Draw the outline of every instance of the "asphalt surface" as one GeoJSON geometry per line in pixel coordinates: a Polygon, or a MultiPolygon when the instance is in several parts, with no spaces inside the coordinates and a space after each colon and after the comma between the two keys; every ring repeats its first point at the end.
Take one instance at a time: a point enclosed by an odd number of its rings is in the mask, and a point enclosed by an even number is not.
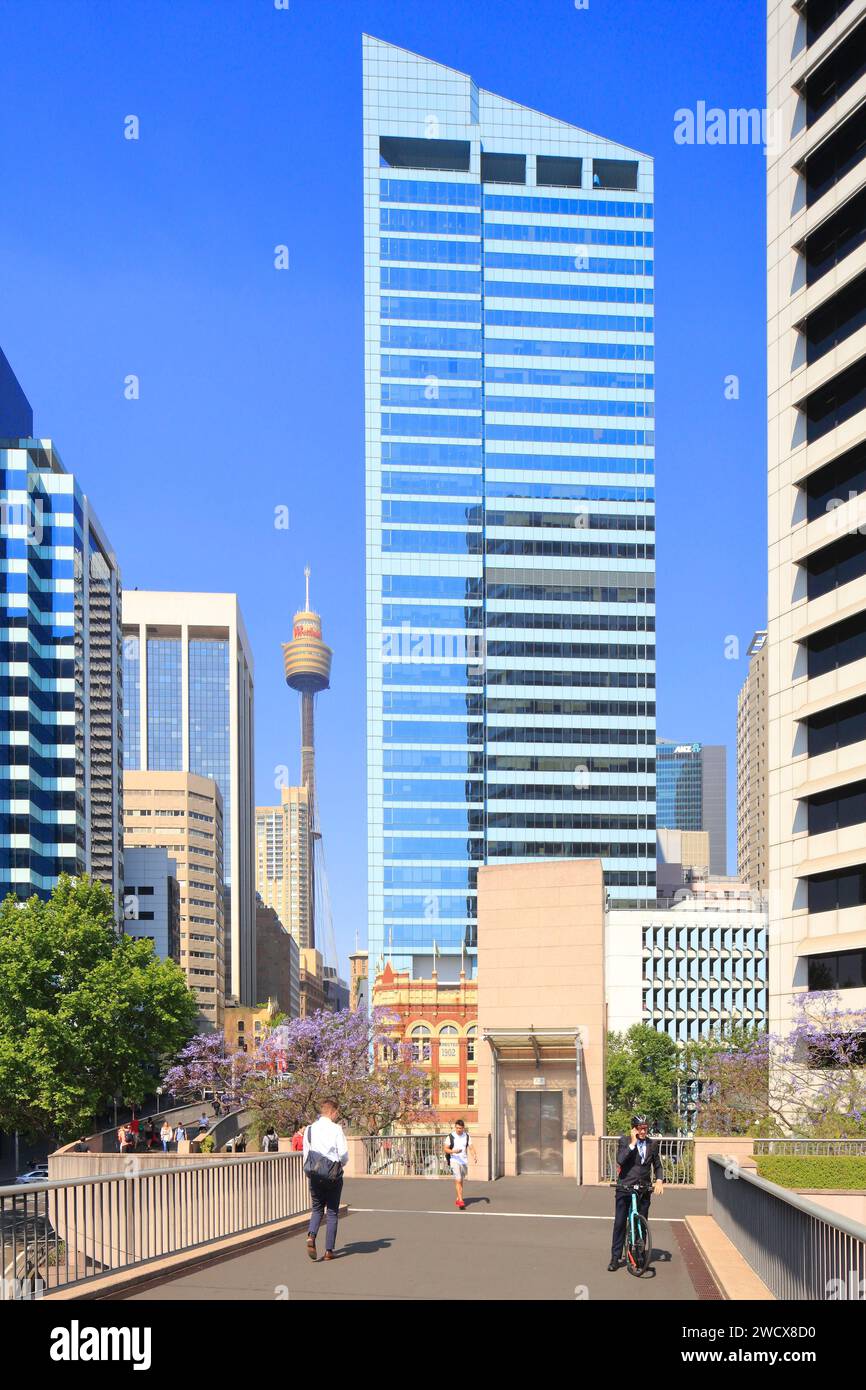
{"type": "MultiPolygon", "coordinates": [[[[293,1236],[137,1293],[138,1301],[255,1300],[624,1300],[696,1300],[700,1294],[688,1270],[680,1242],[685,1236],[683,1217],[706,1212],[706,1192],[669,1188],[652,1203],[650,1221],[654,1252],[651,1270],[638,1280],[624,1268],[608,1273],[614,1194],[607,1188],[581,1188],[563,1179],[525,1177],[466,1185],[466,1210],[455,1210],[453,1184],[447,1179],[356,1179],[345,1182],[343,1198],[351,1210],[340,1222],[335,1260],[313,1262],[307,1257],[303,1235],[293,1236]]],[[[319,1236],[319,1254],[324,1250],[324,1229],[319,1236]]]]}

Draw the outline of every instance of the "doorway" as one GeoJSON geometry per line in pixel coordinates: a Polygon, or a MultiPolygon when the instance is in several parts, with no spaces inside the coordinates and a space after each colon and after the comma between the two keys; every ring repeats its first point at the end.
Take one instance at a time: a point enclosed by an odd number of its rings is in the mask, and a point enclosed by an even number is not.
{"type": "Polygon", "coordinates": [[[563,1171],[563,1146],[562,1123],[563,1104],[561,1091],[517,1091],[516,1126],[517,1174],[540,1174],[561,1175],[563,1171]]]}

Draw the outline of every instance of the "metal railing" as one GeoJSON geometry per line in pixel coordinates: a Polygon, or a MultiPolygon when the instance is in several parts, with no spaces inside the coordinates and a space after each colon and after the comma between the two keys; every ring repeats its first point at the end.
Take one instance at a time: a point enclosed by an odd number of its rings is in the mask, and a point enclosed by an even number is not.
{"type": "Polygon", "coordinates": [[[822,1156],[866,1156],[866,1138],[844,1139],[775,1138],[771,1139],[754,1139],[753,1155],[822,1156]]]}
{"type": "Polygon", "coordinates": [[[301,1153],[238,1156],[171,1167],[0,1188],[0,1300],[26,1298],[90,1280],[279,1222],[311,1209],[301,1153]]]}
{"type": "Polygon", "coordinates": [[[364,1161],[364,1175],[397,1177],[418,1176],[436,1177],[449,1175],[449,1168],[445,1153],[448,1134],[364,1137],[363,1141],[364,1161]]]}
{"type": "Polygon", "coordinates": [[[719,1155],[708,1156],[708,1212],[777,1299],[831,1301],[866,1298],[866,1226],[821,1207],[814,1202],[755,1175],[719,1155]]]}
{"type": "MultiPolygon", "coordinates": [[[[664,1182],[669,1185],[689,1185],[694,1183],[695,1164],[694,1159],[694,1139],[683,1136],[650,1136],[651,1140],[659,1145],[664,1182]]],[[[599,1166],[600,1180],[616,1184],[616,1159],[619,1136],[601,1136],[600,1141],[600,1159],[599,1166]]]]}

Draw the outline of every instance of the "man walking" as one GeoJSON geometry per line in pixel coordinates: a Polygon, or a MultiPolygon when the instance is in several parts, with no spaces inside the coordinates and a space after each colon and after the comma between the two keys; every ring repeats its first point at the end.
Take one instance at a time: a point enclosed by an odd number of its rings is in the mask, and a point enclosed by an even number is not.
{"type": "Polygon", "coordinates": [[[308,1257],[317,1260],[316,1239],[323,1216],[327,1210],[325,1261],[333,1260],[337,1231],[339,1206],[343,1183],[343,1169],[348,1161],[348,1146],[341,1126],[337,1123],[339,1111],[334,1099],[327,1099],[322,1103],[319,1118],[305,1130],[303,1143],[304,1169],[309,1179],[312,1207],[308,1238],[306,1242],[308,1257]]]}
{"type": "Polygon", "coordinates": [[[455,1183],[456,1195],[456,1206],[461,1210],[465,1208],[463,1193],[463,1186],[467,1175],[469,1153],[472,1152],[473,1162],[477,1164],[477,1156],[473,1147],[463,1119],[458,1119],[455,1123],[454,1131],[449,1134],[445,1151],[455,1183]]]}
{"type": "Polygon", "coordinates": [[[615,1203],[615,1216],[609,1272],[614,1272],[619,1268],[624,1241],[633,1188],[643,1188],[638,1197],[638,1209],[641,1216],[648,1218],[651,1198],[649,1190],[652,1175],[654,1174],[653,1195],[659,1196],[663,1191],[662,1176],[663,1172],[658,1143],[648,1137],[648,1122],[645,1116],[633,1116],[629,1137],[619,1137],[617,1157],[617,1179],[615,1203]]]}

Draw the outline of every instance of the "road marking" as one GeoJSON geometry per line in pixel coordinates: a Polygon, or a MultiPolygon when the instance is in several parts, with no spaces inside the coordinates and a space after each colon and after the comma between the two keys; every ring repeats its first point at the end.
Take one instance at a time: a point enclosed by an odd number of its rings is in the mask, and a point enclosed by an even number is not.
{"type": "MultiPolygon", "coordinates": [[[[471,1214],[500,1217],[535,1219],[603,1221],[610,1224],[613,1215],[558,1214],[492,1211],[479,1211],[471,1214]]],[[[347,1214],[360,1213],[397,1215],[406,1214],[439,1215],[453,1217],[466,1215],[466,1211],[453,1211],[410,1209],[376,1208],[363,1208],[350,1205],[347,1214]]],[[[669,1218],[661,1216],[652,1216],[653,1224],[684,1224],[684,1218],[669,1218]]]]}

